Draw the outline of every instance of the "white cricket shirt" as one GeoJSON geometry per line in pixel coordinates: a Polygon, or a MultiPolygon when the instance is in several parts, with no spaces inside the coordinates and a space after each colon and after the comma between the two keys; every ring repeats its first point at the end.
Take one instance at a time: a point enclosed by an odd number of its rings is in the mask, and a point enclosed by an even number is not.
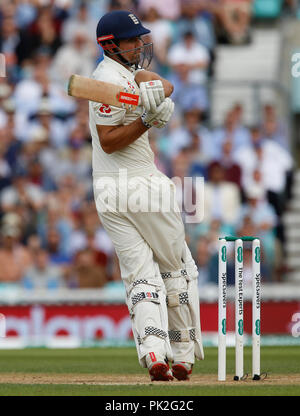
{"type": "MultiPolygon", "coordinates": [[[[144,110],[143,106],[132,107],[132,110],[127,110],[90,101],[89,104],[89,123],[92,139],[93,154],[92,161],[93,174],[98,174],[112,172],[118,172],[121,168],[134,169],[154,166],[154,155],[150,147],[148,137],[148,132],[146,132],[131,144],[120,150],[109,154],[105,153],[101,146],[97,130],[96,125],[105,125],[110,126],[123,125],[127,125],[131,123],[141,116],[144,110]]],[[[92,76],[94,79],[119,85],[128,88],[128,92],[134,93],[138,93],[139,88],[134,79],[136,71],[128,69],[112,59],[104,55],[104,60],[100,62],[92,76]]]]}

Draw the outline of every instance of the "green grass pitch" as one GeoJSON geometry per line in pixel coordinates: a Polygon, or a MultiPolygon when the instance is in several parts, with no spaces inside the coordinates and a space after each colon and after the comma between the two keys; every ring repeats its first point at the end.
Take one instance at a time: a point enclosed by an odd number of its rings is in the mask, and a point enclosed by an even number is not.
{"type": "MultiPolygon", "coordinates": [[[[205,360],[196,362],[191,380],[187,382],[180,382],[176,381],[167,383],[157,382],[151,383],[146,369],[141,368],[138,363],[135,348],[86,348],[70,350],[62,349],[57,350],[47,349],[0,350],[0,396],[36,396],[49,395],[78,396],[82,395],[107,396],[191,396],[211,395],[215,396],[228,395],[232,396],[251,395],[275,396],[300,395],[300,354],[299,347],[261,347],[261,371],[267,373],[267,379],[260,381],[252,381],[250,376],[244,381],[236,382],[232,381],[234,370],[234,348],[227,348],[227,382],[217,382],[217,349],[212,347],[205,348],[205,360]]],[[[251,373],[251,347],[245,347],[245,373],[251,373]]]]}

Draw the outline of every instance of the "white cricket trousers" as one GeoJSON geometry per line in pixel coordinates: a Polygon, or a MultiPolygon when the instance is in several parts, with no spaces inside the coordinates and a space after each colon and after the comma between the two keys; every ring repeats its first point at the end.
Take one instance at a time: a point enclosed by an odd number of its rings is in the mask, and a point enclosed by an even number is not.
{"type": "Polygon", "coordinates": [[[146,367],[145,356],[150,352],[154,352],[160,357],[165,357],[170,360],[194,363],[195,356],[202,359],[201,333],[195,338],[195,327],[199,327],[198,334],[200,329],[199,300],[197,286],[197,268],[185,240],[184,226],[176,200],[174,183],[153,165],[148,168],[122,171],[122,173],[108,173],[94,174],[94,196],[100,221],[113,242],[119,261],[122,279],[124,282],[127,295],[127,303],[132,321],[132,326],[140,364],[146,367]],[[192,312],[187,301],[188,291],[193,304],[192,312]],[[151,207],[164,206],[159,212],[151,212],[151,207]],[[166,204],[169,197],[171,202],[166,204]],[[140,208],[143,204],[143,213],[140,208]],[[162,198],[165,198],[163,206],[162,198]],[[164,208],[168,212],[162,212],[164,208]]]}

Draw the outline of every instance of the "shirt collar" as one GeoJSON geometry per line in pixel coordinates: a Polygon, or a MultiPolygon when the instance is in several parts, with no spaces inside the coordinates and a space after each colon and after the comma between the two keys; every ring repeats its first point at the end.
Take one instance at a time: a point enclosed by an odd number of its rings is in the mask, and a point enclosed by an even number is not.
{"type": "Polygon", "coordinates": [[[121,64],[114,60],[115,59],[110,58],[106,55],[104,55],[104,61],[110,64],[111,65],[115,66],[116,70],[121,74],[127,76],[130,74],[131,75],[135,74],[134,73],[134,69],[132,68],[128,68],[128,69],[121,64]]]}

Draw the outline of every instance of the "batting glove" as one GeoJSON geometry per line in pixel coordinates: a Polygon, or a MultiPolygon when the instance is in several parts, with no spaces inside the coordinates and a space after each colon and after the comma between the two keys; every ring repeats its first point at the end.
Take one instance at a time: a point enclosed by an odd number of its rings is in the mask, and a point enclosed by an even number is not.
{"type": "Polygon", "coordinates": [[[140,90],[140,95],[142,104],[144,107],[146,112],[152,112],[152,113],[156,112],[159,106],[165,99],[165,94],[162,82],[159,80],[152,80],[154,81],[141,82],[139,86],[140,90]]]}
{"type": "Polygon", "coordinates": [[[174,103],[170,98],[166,98],[163,102],[164,103],[160,104],[155,113],[149,112],[145,112],[141,117],[143,123],[146,127],[150,128],[153,126],[157,128],[163,128],[167,124],[171,117],[173,113],[175,107],[174,103]]]}

